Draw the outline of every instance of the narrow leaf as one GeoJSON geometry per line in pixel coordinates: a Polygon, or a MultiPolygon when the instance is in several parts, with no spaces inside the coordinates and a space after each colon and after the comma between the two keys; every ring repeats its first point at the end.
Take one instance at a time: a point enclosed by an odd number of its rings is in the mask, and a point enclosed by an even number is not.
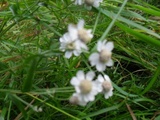
{"type": "Polygon", "coordinates": [[[121,29],[130,34],[135,36],[137,38],[143,41],[151,44],[155,46],[160,47],[160,41],[151,37],[144,34],[138,32],[134,30],[133,30],[130,28],[118,22],[116,22],[116,25],[121,29]]]}
{"type": "Polygon", "coordinates": [[[144,94],[151,89],[153,85],[156,81],[158,77],[160,74],[160,64],[157,68],[157,69],[153,77],[150,81],[146,88],[145,87],[144,92],[143,90],[141,94],[144,94]]]}

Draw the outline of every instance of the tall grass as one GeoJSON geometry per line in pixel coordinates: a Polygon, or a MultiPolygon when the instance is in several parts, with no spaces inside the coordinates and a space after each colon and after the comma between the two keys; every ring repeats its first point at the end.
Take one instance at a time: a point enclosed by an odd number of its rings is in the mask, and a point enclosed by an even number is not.
{"type": "Polygon", "coordinates": [[[160,29],[160,10],[158,1],[126,0],[104,0],[99,8],[92,8],[92,10],[88,10],[84,7],[75,5],[71,0],[49,0],[45,1],[33,0],[23,0],[19,1],[15,0],[2,0],[0,3],[0,120],[18,120],[23,119],[34,120],[38,119],[41,120],[64,119],[71,120],[69,119],[106,120],[124,120],[137,119],[148,120],[153,119],[158,120],[160,117],[160,95],[159,91],[160,87],[160,29]],[[114,91],[114,95],[107,100],[101,95],[96,96],[96,100],[83,107],[75,105],[71,105],[68,101],[74,90],[70,83],[71,78],[75,75],[78,70],[82,70],[86,71],[91,70],[95,70],[95,68],[90,66],[87,60],[88,54],[85,53],[78,57],[72,57],[71,59],[67,59],[64,57],[64,53],[59,50],[59,39],[67,30],[68,23],[77,23],[79,19],[85,19],[85,28],[93,29],[94,37],[88,45],[90,50],[93,52],[95,50],[97,41],[100,40],[106,39],[114,42],[115,46],[113,53],[114,66],[103,72],[109,75],[113,83],[114,91]],[[42,112],[38,109],[42,107],[42,112]]]}

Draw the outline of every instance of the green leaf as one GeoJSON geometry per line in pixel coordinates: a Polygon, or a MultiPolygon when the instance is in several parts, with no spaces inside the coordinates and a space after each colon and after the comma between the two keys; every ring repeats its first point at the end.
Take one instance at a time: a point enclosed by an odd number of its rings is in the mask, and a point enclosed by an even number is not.
{"type": "Polygon", "coordinates": [[[35,71],[37,66],[38,60],[37,56],[31,56],[33,57],[29,57],[26,61],[26,65],[28,66],[27,72],[27,76],[25,80],[24,78],[22,90],[23,92],[27,92],[31,90],[33,82],[34,76],[35,71]]]}
{"type": "Polygon", "coordinates": [[[0,120],[5,120],[5,117],[7,113],[7,109],[8,108],[4,107],[1,112],[0,115],[0,120]]]}
{"type": "Polygon", "coordinates": [[[141,94],[144,94],[150,90],[155,82],[156,82],[157,79],[160,74],[160,64],[157,68],[157,69],[153,77],[150,81],[148,85],[147,86],[146,88],[145,86],[144,92],[143,90],[141,94]]]}
{"type": "Polygon", "coordinates": [[[142,11],[155,16],[160,16],[160,11],[158,11],[148,8],[138,5],[131,5],[134,7],[140,9],[138,10],[142,10],[142,11]]]}
{"type": "Polygon", "coordinates": [[[18,97],[18,96],[14,94],[13,96],[13,94],[9,94],[9,97],[15,105],[16,105],[20,112],[22,112],[22,113],[25,119],[26,117],[27,119],[27,114],[24,108],[25,108],[23,104],[17,99],[18,97]]]}
{"type": "Polygon", "coordinates": [[[122,94],[129,97],[137,97],[138,95],[131,94],[126,92],[126,91],[123,90],[119,87],[113,82],[112,83],[114,88],[122,94]]]}
{"type": "Polygon", "coordinates": [[[144,34],[138,32],[122,24],[118,22],[116,22],[116,25],[123,30],[128,33],[135,36],[136,38],[140,39],[140,40],[151,44],[155,46],[160,47],[160,41],[151,37],[144,34]]]}
{"type": "Polygon", "coordinates": [[[84,118],[96,116],[107,112],[110,111],[118,109],[122,104],[123,102],[119,104],[114,106],[105,108],[94,112],[93,113],[89,113],[88,115],[81,117],[81,119],[85,119],[84,118]]]}
{"type": "Polygon", "coordinates": [[[158,116],[153,120],[160,120],[160,115],[158,116]]]}
{"type": "MultiPolygon", "coordinates": [[[[120,16],[116,19],[127,24],[131,26],[135,27],[139,29],[145,33],[147,33],[156,37],[160,39],[160,35],[149,29],[139,24],[138,24],[135,22],[121,16],[120,16]]],[[[106,10],[102,9],[99,9],[103,14],[111,18],[112,19],[116,17],[116,14],[111,11],[106,10]]]]}

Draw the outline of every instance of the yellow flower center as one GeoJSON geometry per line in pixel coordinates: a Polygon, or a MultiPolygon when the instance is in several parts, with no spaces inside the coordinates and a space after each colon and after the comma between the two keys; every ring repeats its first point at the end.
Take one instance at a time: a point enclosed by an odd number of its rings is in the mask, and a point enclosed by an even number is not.
{"type": "Polygon", "coordinates": [[[94,0],[85,0],[85,2],[88,6],[92,6],[94,2],[94,0]]]}
{"type": "Polygon", "coordinates": [[[110,51],[106,50],[102,50],[100,53],[100,61],[104,63],[109,62],[107,61],[111,58],[111,54],[112,54],[110,51]]]}
{"type": "Polygon", "coordinates": [[[92,87],[92,85],[91,81],[87,80],[83,80],[80,84],[79,89],[80,87],[81,93],[86,94],[87,94],[91,91],[92,87]]]}
{"type": "Polygon", "coordinates": [[[78,35],[80,39],[81,40],[85,43],[91,42],[90,41],[91,39],[88,34],[86,30],[87,29],[81,29],[78,31],[78,35]]]}
{"type": "Polygon", "coordinates": [[[75,44],[76,43],[72,42],[68,44],[67,47],[68,50],[74,50],[75,48],[75,44]]]}
{"type": "Polygon", "coordinates": [[[103,90],[106,92],[108,92],[112,87],[112,86],[111,82],[105,81],[102,83],[103,90]]]}

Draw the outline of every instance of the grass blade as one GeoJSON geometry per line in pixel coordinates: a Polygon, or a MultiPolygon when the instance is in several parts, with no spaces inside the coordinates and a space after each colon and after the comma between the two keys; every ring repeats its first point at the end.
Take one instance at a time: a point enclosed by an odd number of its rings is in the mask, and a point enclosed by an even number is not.
{"type": "Polygon", "coordinates": [[[29,68],[27,72],[27,76],[23,83],[23,86],[22,91],[25,92],[30,91],[32,86],[34,75],[34,73],[36,69],[37,64],[37,60],[36,57],[31,57],[28,63],[26,64],[29,65],[29,68]]]}
{"type": "Polygon", "coordinates": [[[143,34],[131,29],[128,27],[118,22],[115,24],[121,29],[130,34],[135,36],[137,38],[143,41],[158,47],[160,47],[160,41],[151,37],[144,34],[143,34]]]}
{"type": "Polygon", "coordinates": [[[149,91],[152,87],[154,83],[155,83],[157,79],[160,74],[160,64],[157,68],[157,69],[153,77],[147,86],[148,87],[145,87],[144,91],[142,91],[141,95],[142,93],[142,95],[149,91]]]}

